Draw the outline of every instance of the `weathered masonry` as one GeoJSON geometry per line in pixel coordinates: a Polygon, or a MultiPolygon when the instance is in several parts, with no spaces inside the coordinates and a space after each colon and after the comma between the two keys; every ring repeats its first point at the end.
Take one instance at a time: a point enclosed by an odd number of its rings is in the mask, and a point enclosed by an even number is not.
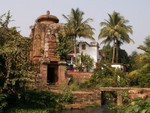
{"type": "Polygon", "coordinates": [[[51,84],[59,84],[63,83],[65,79],[66,63],[61,61],[60,62],[59,56],[55,55],[54,52],[56,45],[57,42],[58,44],[58,31],[61,26],[60,22],[59,24],[59,19],[55,16],[52,15],[51,16],[49,11],[47,11],[47,14],[39,16],[36,20],[34,25],[32,26],[31,27],[31,36],[30,34],[32,41],[32,50],[30,55],[33,62],[35,66],[35,70],[37,73],[37,75],[41,76],[42,79],[47,82],[51,84]]]}
{"type": "Polygon", "coordinates": [[[117,100],[117,105],[122,105],[123,103],[123,96],[124,92],[127,92],[128,94],[128,98],[132,100],[133,99],[138,98],[138,97],[146,100],[150,100],[150,88],[132,88],[118,87],[103,87],[105,88],[101,88],[99,89],[100,93],[100,105],[103,105],[104,101],[104,98],[105,92],[116,92],[117,94],[117,98],[116,96],[117,100]]]}

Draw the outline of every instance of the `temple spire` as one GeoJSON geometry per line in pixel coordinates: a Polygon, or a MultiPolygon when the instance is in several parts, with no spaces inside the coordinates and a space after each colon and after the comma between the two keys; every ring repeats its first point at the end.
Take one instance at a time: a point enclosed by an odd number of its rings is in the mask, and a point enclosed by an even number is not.
{"type": "Polygon", "coordinates": [[[50,15],[50,11],[48,9],[47,13],[48,17],[50,15]]]}

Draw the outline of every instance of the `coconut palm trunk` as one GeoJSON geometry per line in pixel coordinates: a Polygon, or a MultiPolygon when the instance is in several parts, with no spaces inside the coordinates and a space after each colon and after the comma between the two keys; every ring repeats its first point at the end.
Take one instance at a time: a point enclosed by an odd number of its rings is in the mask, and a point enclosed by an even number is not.
{"type": "Polygon", "coordinates": [[[116,62],[114,63],[118,63],[119,57],[119,51],[118,40],[116,43],[116,62]]]}
{"type": "Polygon", "coordinates": [[[76,57],[77,56],[76,45],[76,37],[74,37],[73,39],[74,43],[74,47],[73,45],[74,49],[73,47],[74,52],[73,50],[74,58],[74,60],[76,61],[74,61],[76,66],[77,62],[76,57]]]}
{"type": "Polygon", "coordinates": [[[114,41],[113,49],[112,62],[113,63],[115,63],[116,51],[116,45],[114,41]]]}
{"type": "Polygon", "coordinates": [[[113,50],[112,63],[118,63],[119,57],[119,53],[118,40],[115,40],[113,46],[113,50]]]}

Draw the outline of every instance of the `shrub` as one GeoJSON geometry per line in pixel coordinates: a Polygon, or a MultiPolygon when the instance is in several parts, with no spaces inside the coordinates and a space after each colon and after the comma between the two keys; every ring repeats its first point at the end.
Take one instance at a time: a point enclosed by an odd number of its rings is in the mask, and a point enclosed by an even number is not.
{"type": "Polygon", "coordinates": [[[60,95],[49,92],[43,91],[35,91],[37,90],[33,91],[29,90],[23,93],[25,94],[18,100],[13,100],[13,102],[11,104],[14,106],[9,107],[9,109],[5,111],[7,112],[8,110],[10,111],[16,109],[19,111],[22,109],[22,110],[26,109],[24,110],[36,110],[34,109],[39,110],[37,109],[41,110],[39,109],[47,110],[51,109],[54,110],[58,110],[62,109],[62,105],[59,103],[60,97],[60,95]]]}
{"type": "Polygon", "coordinates": [[[130,86],[137,86],[138,84],[138,72],[139,71],[135,70],[131,72],[127,75],[128,82],[130,86]]]}
{"type": "Polygon", "coordinates": [[[150,70],[150,65],[148,64],[144,66],[140,69],[139,73],[138,82],[140,87],[150,87],[150,81],[149,83],[150,79],[150,72],[149,68],[150,70]]]}
{"type": "Polygon", "coordinates": [[[62,96],[60,99],[61,102],[66,103],[72,103],[73,101],[73,96],[72,92],[69,88],[65,88],[63,91],[62,96]]]}
{"type": "Polygon", "coordinates": [[[0,98],[1,96],[0,102],[0,106],[1,108],[6,107],[6,105],[11,106],[18,100],[19,100],[24,91],[28,86],[29,83],[30,85],[33,81],[32,65],[29,57],[29,53],[31,45],[31,41],[29,38],[25,37],[23,37],[17,29],[16,27],[10,27],[9,29],[8,25],[11,20],[10,21],[11,17],[10,12],[9,12],[1,16],[0,17],[0,98]]]}
{"type": "Polygon", "coordinates": [[[149,113],[150,111],[150,100],[143,100],[140,98],[138,98],[134,100],[130,103],[124,108],[125,112],[123,113],[149,113]]]}
{"type": "Polygon", "coordinates": [[[110,65],[108,65],[101,64],[95,69],[94,73],[91,78],[88,84],[87,82],[85,85],[87,84],[88,86],[95,87],[95,86],[98,87],[123,87],[128,85],[126,74],[126,73],[119,69],[112,68],[110,65]]]}

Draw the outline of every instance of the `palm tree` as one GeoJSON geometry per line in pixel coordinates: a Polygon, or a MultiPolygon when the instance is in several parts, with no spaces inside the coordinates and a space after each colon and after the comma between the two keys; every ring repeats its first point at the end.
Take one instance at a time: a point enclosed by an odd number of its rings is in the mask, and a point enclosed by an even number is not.
{"type": "Polygon", "coordinates": [[[77,66],[78,70],[83,72],[85,69],[87,73],[88,71],[89,73],[90,69],[92,69],[94,65],[94,59],[89,56],[91,55],[85,54],[84,55],[82,51],[81,56],[80,54],[77,58],[76,56],[77,66]]]}
{"type": "Polygon", "coordinates": [[[93,29],[88,23],[89,21],[93,21],[91,20],[93,19],[89,18],[85,20],[83,20],[83,18],[84,12],[80,11],[78,7],[75,11],[75,9],[72,9],[70,15],[67,16],[63,15],[63,16],[67,21],[67,23],[65,25],[65,29],[66,35],[67,35],[71,36],[74,42],[74,54],[76,58],[76,38],[79,37],[79,38],[81,37],[90,39],[94,39],[93,37],[94,31],[93,33],[93,29]]]}
{"type": "Polygon", "coordinates": [[[139,46],[138,49],[140,49],[144,51],[145,53],[150,54],[150,36],[147,36],[145,39],[144,44],[139,46]]]}
{"type": "Polygon", "coordinates": [[[121,44],[123,44],[125,41],[126,43],[135,42],[130,38],[129,33],[132,34],[132,26],[128,25],[126,25],[129,21],[127,20],[117,12],[114,11],[112,15],[108,14],[109,18],[109,20],[105,20],[105,21],[100,23],[101,26],[103,26],[99,35],[99,39],[103,39],[103,41],[101,43],[110,45],[113,41],[113,52],[112,63],[118,63],[118,50],[121,44]]]}

